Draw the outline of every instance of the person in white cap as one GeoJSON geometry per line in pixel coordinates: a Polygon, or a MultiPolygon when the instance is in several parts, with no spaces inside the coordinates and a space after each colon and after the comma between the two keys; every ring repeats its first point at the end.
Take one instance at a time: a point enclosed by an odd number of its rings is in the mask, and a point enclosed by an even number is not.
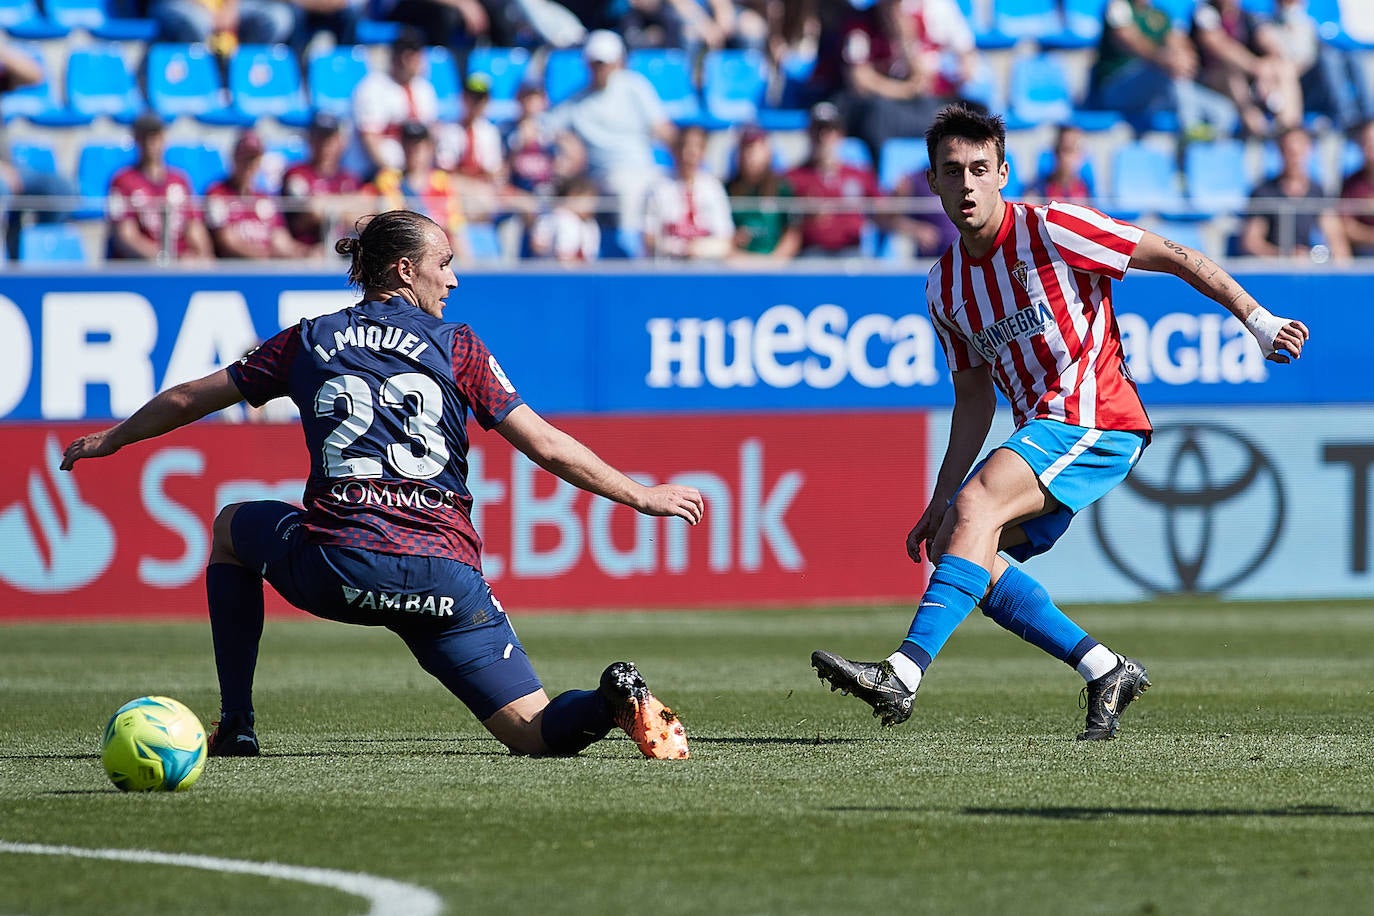
{"type": "Polygon", "coordinates": [[[617,198],[618,227],[625,232],[638,232],[646,190],[662,171],[655,161],[652,147],[655,140],[671,146],[676,136],[676,128],[668,118],[657,94],[648,79],[624,68],[625,44],[618,34],[607,30],[595,30],[589,34],[582,51],[591,71],[591,84],[547,113],[545,125],[550,137],[565,132],[576,136],[585,148],[589,172],[603,193],[617,198]]]}

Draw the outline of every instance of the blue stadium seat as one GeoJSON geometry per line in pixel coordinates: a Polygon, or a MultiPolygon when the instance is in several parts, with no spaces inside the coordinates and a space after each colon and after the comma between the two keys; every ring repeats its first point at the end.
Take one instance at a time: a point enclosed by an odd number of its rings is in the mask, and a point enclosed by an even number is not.
{"type": "Polygon", "coordinates": [[[68,55],[66,82],[69,105],[72,110],[92,117],[108,116],[122,123],[130,123],[146,107],[135,80],[117,46],[112,45],[95,45],[74,49],[68,55]]]}
{"type": "Polygon", "coordinates": [[[563,48],[551,51],[546,61],[544,75],[545,90],[551,105],[556,105],[578,92],[589,82],[590,76],[588,67],[579,48],[563,48]]]}
{"type": "Polygon", "coordinates": [[[195,194],[203,195],[210,185],[224,178],[228,170],[224,155],[219,148],[204,144],[178,144],[168,146],[165,155],[167,165],[183,172],[187,175],[195,194]]]}
{"type": "Polygon", "coordinates": [[[1185,25],[1190,22],[1199,0],[1153,0],[1152,5],[1169,14],[1174,23],[1185,25]]]}
{"type": "Polygon", "coordinates": [[[1067,123],[1073,113],[1073,104],[1067,75],[1057,58],[1048,54],[1019,57],[1013,64],[1009,80],[1009,114],[1007,125],[1009,130],[1024,129],[1042,125],[1067,123]]]}
{"type": "Polygon", "coordinates": [[[84,241],[78,229],[66,223],[37,223],[22,228],[19,241],[19,262],[30,266],[83,264],[86,260],[84,241]]]}
{"type": "Polygon", "coordinates": [[[1036,41],[1060,35],[1064,28],[1057,0],[995,0],[993,7],[993,26],[1000,33],[1016,39],[1031,39],[1036,41]]]}
{"type": "Polygon", "coordinates": [[[664,106],[668,118],[678,124],[697,122],[701,115],[701,104],[692,81],[691,66],[685,51],[678,49],[636,49],[628,53],[627,68],[643,75],[652,84],[664,106]]]}
{"type": "Polygon", "coordinates": [[[311,105],[317,110],[328,113],[340,118],[351,118],[353,109],[352,98],[355,88],[368,73],[369,68],[366,48],[361,46],[348,46],[334,49],[311,58],[307,66],[307,78],[311,105]]]}
{"type": "Polygon", "coordinates": [[[1065,31],[1081,39],[1085,46],[1096,43],[1099,39],[1104,26],[1104,11],[1109,0],[1062,0],[1062,12],[1064,20],[1065,31]]]}
{"type": "MultiPolygon", "coordinates": [[[[759,122],[761,112],[768,86],[768,74],[764,58],[756,50],[712,50],[704,56],[702,70],[703,91],[706,113],[711,119],[724,125],[739,125],[759,122]]],[[[765,129],[781,129],[771,123],[765,129]]]]}
{"type": "Polygon", "coordinates": [[[10,37],[23,40],[52,40],[66,37],[69,32],[67,28],[43,16],[35,0],[0,0],[0,29],[7,33],[10,37]]]}
{"type": "Polygon", "coordinates": [[[1263,15],[1272,15],[1275,9],[1275,0],[1242,0],[1242,8],[1247,11],[1263,15]]]}
{"type": "Polygon", "coordinates": [[[453,121],[458,118],[461,106],[459,89],[458,68],[451,52],[445,47],[432,46],[426,48],[425,53],[428,70],[428,77],[435,90],[438,101],[438,113],[441,121],[453,121]]]}
{"type": "Polygon", "coordinates": [[[32,46],[21,46],[20,50],[28,55],[41,66],[44,76],[43,81],[37,84],[16,88],[0,96],[0,116],[5,123],[19,117],[44,127],[69,127],[90,124],[91,118],[72,111],[64,106],[59,98],[54,84],[51,79],[42,53],[32,46]]]}
{"type": "Polygon", "coordinates": [[[402,26],[396,22],[367,18],[362,18],[357,22],[355,36],[356,42],[361,45],[388,45],[395,40],[402,26]]]}
{"type": "Polygon", "coordinates": [[[310,114],[305,97],[299,65],[294,54],[284,45],[244,45],[229,61],[228,86],[235,108],[255,120],[270,117],[286,125],[300,127],[308,122],[310,114]]]}
{"type": "Polygon", "coordinates": [[[929,167],[929,159],[925,139],[919,138],[894,137],[885,141],[879,151],[879,160],[878,175],[881,186],[891,191],[901,180],[918,171],[923,171],[929,167]]]}
{"type": "Polygon", "coordinates": [[[190,116],[209,124],[224,125],[248,125],[252,119],[226,105],[227,93],[215,58],[204,45],[196,44],[153,44],[149,50],[146,63],[146,82],[148,101],[151,107],[168,122],[182,116],[190,116]]]}
{"type": "Polygon", "coordinates": [[[10,157],[13,164],[31,169],[35,171],[54,175],[57,171],[55,152],[52,147],[40,142],[14,142],[10,148],[10,157]]]}
{"type": "Polygon", "coordinates": [[[501,246],[498,232],[494,224],[489,222],[474,223],[470,221],[465,228],[465,232],[470,254],[473,260],[479,262],[495,262],[503,260],[504,256],[501,246]]]}
{"type": "Polygon", "coordinates": [[[1307,6],[1309,15],[1317,22],[1319,33],[1325,40],[1337,47],[1358,50],[1370,50],[1374,47],[1356,40],[1347,32],[1342,15],[1341,0],[1308,0],[1307,6]]]}
{"type": "Polygon", "coordinates": [[[159,26],[155,20],[147,18],[130,18],[113,15],[107,0],[44,0],[44,7],[50,20],[69,30],[84,30],[101,39],[109,41],[125,41],[152,42],[158,36],[159,26]]]}
{"type": "Polygon", "coordinates": [[[1187,146],[1184,156],[1184,180],[1187,196],[1195,208],[1209,214],[1218,214],[1238,211],[1245,206],[1250,190],[1250,181],[1242,167],[1245,157],[1245,146],[1241,140],[1224,139],[1206,143],[1192,143],[1187,146]]]}
{"type": "Polygon", "coordinates": [[[506,123],[516,120],[519,114],[517,93],[523,83],[530,56],[529,51],[524,48],[479,47],[472,49],[467,60],[468,75],[480,73],[490,77],[490,93],[487,114],[490,119],[498,123],[506,123]]]}
{"type": "Polygon", "coordinates": [[[872,170],[874,165],[872,160],[872,156],[866,143],[858,137],[850,137],[846,136],[841,142],[839,150],[839,157],[842,162],[853,167],[872,170]]]}
{"type": "Polygon", "coordinates": [[[1143,213],[1155,213],[1167,216],[1185,216],[1190,212],[1181,190],[1178,171],[1172,156],[1163,151],[1138,142],[1129,142],[1113,150],[1111,161],[1112,211],[1114,215],[1134,218],[1143,213]]]}
{"type": "Polygon", "coordinates": [[[132,142],[127,140],[116,144],[90,144],[83,147],[79,155],[76,176],[81,203],[73,214],[74,218],[85,219],[96,219],[105,215],[105,203],[111,179],[121,169],[134,163],[136,159],[136,150],[132,142]]]}

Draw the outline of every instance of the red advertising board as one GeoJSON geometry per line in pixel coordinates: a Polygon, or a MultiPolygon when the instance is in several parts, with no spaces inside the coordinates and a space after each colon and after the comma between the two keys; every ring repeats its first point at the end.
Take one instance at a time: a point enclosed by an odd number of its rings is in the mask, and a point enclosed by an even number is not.
{"type": "MultiPolygon", "coordinates": [[[[676,482],[700,487],[707,499],[707,517],[695,528],[675,519],[650,518],[581,491],[536,468],[498,435],[473,427],[469,480],[477,505],[474,519],[485,540],[484,571],[508,609],[549,609],[767,606],[910,599],[924,586],[924,572],[905,559],[904,538],[926,500],[926,416],[916,411],[567,418],[558,424],[642,482],[676,482]]],[[[57,470],[63,444],[90,427],[63,423],[0,426],[0,443],[11,469],[0,481],[0,619],[203,614],[203,575],[215,513],[227,503],[260,498],[298,500],[307,467],[301,435],[295,425],[201,423],[102,459],[83,462],[71,474],[57,470]]]]}

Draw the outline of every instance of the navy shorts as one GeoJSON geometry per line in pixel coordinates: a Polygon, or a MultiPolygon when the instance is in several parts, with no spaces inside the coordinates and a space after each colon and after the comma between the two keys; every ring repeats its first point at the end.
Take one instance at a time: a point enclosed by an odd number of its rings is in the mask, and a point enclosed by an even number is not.
{"type": "Polygon", "coordinates": [[[448,558],[387,554],[355,548],[311,543],[305,539],[301,509],[283,502],[261,501],[242,504],[234,515],[231,534],[234,551],[243,564],[262,575],[285,600],[314,616],[358,625],[387,627],[402,638],[425,670],[437,678],[482,721],[508,703],[543,688],[504,611],[479,571],[468,565],[448,558]]]}

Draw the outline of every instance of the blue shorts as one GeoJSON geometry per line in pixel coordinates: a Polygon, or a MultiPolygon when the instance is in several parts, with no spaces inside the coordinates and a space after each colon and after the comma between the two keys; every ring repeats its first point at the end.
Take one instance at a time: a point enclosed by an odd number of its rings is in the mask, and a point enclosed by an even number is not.
{"type": "Polygon", "coordinates": [[[511,701],[543,688],[508,619],[481,573],[466,564],[448,558],[390,555],[356,548],[309,543],[300,522],[302,509],[283,502],[261,501],[241,504],[233,519],[231,534],[234,551],[244,565],[260,574],[289,603],[318,617],[367,626],[383,626],[400,635],[420,663],[483,721],[511,701]]]}
{"type": "MultiPolygon", "coordinates": [[[[1028,539],[1026,543],[1007,548],[1004,552],[1019,561],[1044,553],[1065,533],[1075,514],[1095,502],[1124,480],[1140,457],[1148,441],[1147,435],[1139,432],[1084,428],[1046,419],[1036,419],[1020,427],[999,447],[1013,451],[1027,462],[1043,485],[1060,505],[1045,514],[1021,523],[1020,527],[1028,539]]],[[[971,478],[986,461],[985,457],[970,473],[971,478]]]]}

